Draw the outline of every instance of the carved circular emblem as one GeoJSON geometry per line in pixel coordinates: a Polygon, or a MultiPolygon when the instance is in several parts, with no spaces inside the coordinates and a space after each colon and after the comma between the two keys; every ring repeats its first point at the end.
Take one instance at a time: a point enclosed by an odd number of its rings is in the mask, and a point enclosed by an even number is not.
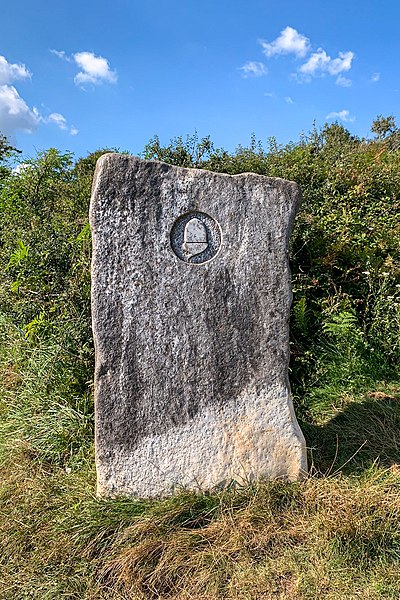
{"type": "Polygon", "coordinates": [[[217,222],[211,217],[203,212],[193,211],[180,216],[175,222],[172,227],[170,235],[171,246],[175,254],[184,262],[195,264],[201,264],[209,261],[215,257],[220,249],[222,238],[221,228],[217,222]]]}

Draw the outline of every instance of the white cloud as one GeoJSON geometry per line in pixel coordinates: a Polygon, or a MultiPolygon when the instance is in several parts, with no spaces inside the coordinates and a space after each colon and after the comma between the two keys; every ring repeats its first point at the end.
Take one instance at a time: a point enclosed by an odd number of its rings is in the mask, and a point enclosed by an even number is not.
{"type": "Polygon", "coordinates": [[[298,71],[308,81],[311,77],[322,76],[325,74],[338,75],[343,72],[350,70],[353,58],[354,58],[354,53],[350,51],[344,52],[339,52],[339,56],[333,60],[321,47],[315,52],[313,53],[305,63],[301,65],[298,71]]]}
{"type": "Polygon", "coordinates": [[[293,99],[289,96],[286,96],[284,99],[287,104],[289,104],[293,105],[294,103],[293,99]]]}
{"type": "Polygon", "coordinates": [[[96,85],[100,84],[104,82],[115,83],[117,82],[117,76],[116,72],[111,70],[107,59],[101,56],[97,56],[91,52],[79,52],[72,55],[76,63],[81,70],[78,72],[74,79],[75,84],[79,86],[89,83],[96,85]]]}
{"type": "Polygon", "coordinates": [[[72,58],[66,54],[67,53],[63,50],[59,51],[55,49],[50,49],[49,52],[55,55],[59,58],[68,62],[72,62],[72,58]]]}
{"type": "Polygon", "coordinates": [[[300,72],[309,75],[314,75],[316,72],[325,70],[331,59],[323,49],[319,48],[316,53],[315,51],[311,56],[299,69],[300,72]]]}
{"type": "Polygon", "coordinates": [[[8,62],[4,56],[0,56],[0,132],[9,138],[14,139],[16,131],[22,131],[28,133],[33,133],[41,123],[46,124],[54,124],[62,130],[67,131],[72,135],[76,135],[79,131],[74,127],[69,128],[66,118],[61,114],[56,112],[52,113],[45,117],[34,107],[30,108],[25,100],[22,98],[17,90],[11,83],[16,80],[31,78],[31,74],[24,64],[13,64],[8,62]]]}
{"type": "Polygon", "coordinates": [[[66,119],[62,114],[58,113],[52,113],[46,117],[40,117],[40,121],[46,124],[54,124],[63,131],[69,131],[70,135],[74,136],[78,134],[78,129],[73,126],[69,127],[66,119]]]}
{"type": "Polygon", "coordinates": [[[380,73],[378,72],[374,73],[373,73],[370,79],[370,82],[375,83],[379,81],[380,79],[380,73]]]}
{"type": "Polygon", "coordinates": [[[259,77],[267,74],[268,70],[264,63],[260,62],[252,61],[247,61],[240,69],[243,73],[243,77],[247,78],[248,77],[259,77]]]}
{"type": "Polygon", "coordinates": [[[265,94],[264,92],[264,96],[269,97],[275,97],[275,93],[273,92],[266,92],[265,94]]]}
{"type": "Polygon", "coordinates": [[[26,102],[21,97],[14,86],[6,85],[0,85],[0,131],[7,137],[13,136],[17,130],[31,133],[37,129],[41,119],[37,109],[30,109],[26,102]]]}
{"type": "Polygon", "coordinates": [[[340,73],[348,71],[351,69],[352,61],[355,55],[350,50],[346,52],[339,52],[339,57],[332,60],[328,66],[328,70],[331,75],[336,75],[340,73]]]}
{"type": "Polygon", "coordinates": [[[9,84],[14,81],[29,78],[31,77],[31,74],[24,64],[17,64],[9,63],[4,56],[0,55],[0,85],[4,85],[9,84]]]}
{"type": "Polygon", "coordinates": [[[50,49],[50,52],[59,58],[68,62],[75,62],[80,69],[74,79],[75,85],[82,86],[85,84],[91,84],[98,85],[104,82],[115,83],[117,82],[117,72],[111,70],[107,59],[101,56],[96,56],[94,53],[86,51],[78,52],[70,56],[63,50],[50,49]]]}
{"type": "Polygon", "coordinates": [[[47,117],[42,120],[46,123],[53,123],[57,125],[60,129],[64,131],[68,129],[67,124],[66,118],[63,115],[59,113],[52,113],[47,117]]]}
{"type": "Polygon", "coordinates": [[[329,113],[325,118],[329,120],[333,119],[337,119],[341,120],[345,122],[353,122],[355,119],[355,117],[350,115],[349,111],[347,110],[341,110],[341,111],[329,113]]]}
{"type": "MultiPolygon", "coordinates": [[[[288,54],[292,54],[298,59],[306,59],[292,76],[296,80],[300,83],[305,82],[310,82],[313,77],[323,77],[327,75],[336,77],[336,84],[343,87],[351,87],[352,81],[342,75],[351,69],[353,60],[356,55],[351,51],[339,52],[337,56],[333,58],[321,47],[314,51],[311,51],[311,43],[309,39],[292,27],[287,26],[282,30],[277,38],[271,42],[260,40],[263,53],[268,57],[288,54]]],[[[377,81],[377,79],[371,79],[371,81],[377,81]]],[[[248,64],[258,64],[256,63],[245,63],[248,64]]]]}
{"type": "Polygon", "coordinates": [[[270,43],[263,40],[260,41],[264,54],[269,57],[284,54],[294,54],[298,57],[302,58],[308,53],[310,46],[310,42],[308,38],[300,33],[295,29],[289,26],[287,26],[274,41],[270,42],[270,43]]]}
{"type": "Polygon", "coordinates": [[[340,86],[343,87],[351,87],[352,85],[352,81],[349,79],[341,75],[339,75],[336,80],[335,83],[340,86]]]}

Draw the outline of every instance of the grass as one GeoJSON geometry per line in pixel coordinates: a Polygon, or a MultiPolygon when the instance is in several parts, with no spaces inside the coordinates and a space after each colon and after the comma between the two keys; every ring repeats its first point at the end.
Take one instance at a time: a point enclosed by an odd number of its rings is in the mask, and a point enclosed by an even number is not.
{"type": "Polygon", "coordinates": [[[356,380],[346,388],[338,377],[313,389],[298,410],[309,447],[310,478],[303,483],[261,482],[253,486],[233,488],[213,494],[184,493],[162,500],[102,500],[95,497],[95,475],[92,441],[92,408],[87,389],[81,384],[66,342],[57,337],[33,343],[23,332],[3,319],[0,330],[1,339],[0,512],[0,597],[5,600],[29,599],[124,600],[128,599],[213,600],[230,598],[234,600],[283,599],[303,600],[396,599],[400,598],[400,384],[363,378],[362,389],[356,380]],[[66,380],[66,376],[75,377],[77,384],[66,380]]]}
{"type": "Polygon", "coordinates": [[[254,486],[207,495],[185,493],[160,501],[100,500],[93,495],[94,473],[91,462],[68,474],[63,468],[40,465],[21,447],[12,463],[3,462],[2,471],[0,538],[1,560],[0,588],[4,599],[27,598],[114,599],[197,598],[221,599],[286,598],[303,599],[398,598],[400,590],[400,472],[396,467],[385,469],[374,466],[358,476],[311,477],[303,484],[290,484],[261,482],[254,486]]]}
{"type": "MultiPolygon", "coordinates": [[[[84,370],[76,353],[71,351],[66,339],[69,335],[69,330],[61,331],[65,337],[60,337],[60,330],[44,341],[31,339],[25,335],[25,331],[19,328],[0,316],[0,377],[2,381],[0,392],[0,440],[2,440],[3,452],[10,451],[23,440],[28,444],[30,451],[43,461],[72,466],[86,460],[86,454],[92,445],[93,433],[93,404],[91,394],[91,383],[85,381],[84,370]]],[[[79,328],[79,320],[73,326],[79,328]]]]}

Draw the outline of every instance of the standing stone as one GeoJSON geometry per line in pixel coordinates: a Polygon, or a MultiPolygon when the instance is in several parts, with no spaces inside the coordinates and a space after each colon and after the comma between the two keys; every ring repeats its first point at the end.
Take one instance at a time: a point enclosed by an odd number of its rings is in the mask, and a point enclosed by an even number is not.
{"type": "Polygon", "coordinates": [[[93,240],[92,307],[95,350],[96,459],[99,495],[152,497],[167,494],[182,487],[203,490],[262,477],[295,480],[307,473],[305,442],[294,414],[288,379],[289,343],[288,319],[292,296],[288,258],[288,241],[301,192],[295,183],[248,173],[234,176],[171,166],[124,155],[106,154],[99,159],[95,173],[90,213],[93,240]]]}

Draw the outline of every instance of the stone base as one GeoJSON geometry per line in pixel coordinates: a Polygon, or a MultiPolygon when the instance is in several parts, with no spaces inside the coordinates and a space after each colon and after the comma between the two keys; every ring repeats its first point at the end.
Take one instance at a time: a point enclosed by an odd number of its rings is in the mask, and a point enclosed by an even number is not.
{"type": "Polygon", "coordinates": [[[307,472],[305,440],[293,414],[292,404],[287,388],[277,388],[263,393],[251,392],[219,409],[209,408],[184,426],[174,428],[162,435],[149,436],[141,440],[134,452],[126,453],[122,451],[105,455],[101,444],[97,451],[98,477],[98,494],[102,496],[116,496],[121,495],[144,497],[164,496],[183,489],[202,491],[228,486],[236,482],[241,485],[263,478],[293,481],[303,478],[307,472]]]}

